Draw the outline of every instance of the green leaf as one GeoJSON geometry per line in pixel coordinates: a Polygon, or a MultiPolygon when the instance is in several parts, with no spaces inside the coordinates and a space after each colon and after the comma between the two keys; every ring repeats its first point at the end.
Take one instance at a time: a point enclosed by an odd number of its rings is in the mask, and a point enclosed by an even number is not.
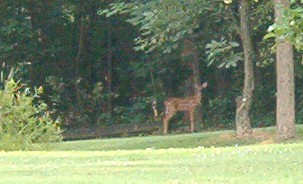
{"type": "Polygon", "coordinates": [[[263,39],[267,39],[276,37],[275,33],[271,32],[269,33],[267,33],[263,38],[263,39]]]}
{"type": "Polygon", "coordinates": [[[233,47],[239,47],[239,43],[235,42],[229,42],[229,44],[233,47]]]}

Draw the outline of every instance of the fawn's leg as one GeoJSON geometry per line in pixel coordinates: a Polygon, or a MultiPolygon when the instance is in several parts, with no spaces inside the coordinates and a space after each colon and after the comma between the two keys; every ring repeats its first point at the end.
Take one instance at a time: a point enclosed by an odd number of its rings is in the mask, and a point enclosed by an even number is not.
{"type": "Polygon", "coordinates": [[[194,132],[194,111],[190,111],[190,131],[193,132],[194,132]]]}
{"type": "Polygon", "coordinates": [[[165,113],[163,119],[163,134],[167,134],[168,131],[169,121],[175,113],[176,112],[174,107],[170,102],[166,101],[164,103],[165,109],[165,113]]]}
{"type": "Polygon", "coordinates": [[[163,134],[167,134],[168,128],[168,120],[164,115],[163,122],[163,134]]]}
{"type": "Polygon", "coordinates": [[[163,134],[167,134],[168,131],[169,121],[171,119],[172,115],[166,114],[165,114],[163,118],[163,134]]]}

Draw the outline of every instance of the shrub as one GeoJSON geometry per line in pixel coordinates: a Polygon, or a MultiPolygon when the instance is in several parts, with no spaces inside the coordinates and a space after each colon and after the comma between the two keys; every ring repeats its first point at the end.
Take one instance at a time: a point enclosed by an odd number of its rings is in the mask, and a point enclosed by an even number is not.
{"type": "Polygon", "coordinates": [[[39,100],[39,95],[43,88],[35,89],[34,93],[30,92],[29,88],[24,88],[24,85],[19,82],[15,82],[12,78],[3,82],[2,88],[0,88],[0,150],[4,150],[8,151],[15,150],[33,150],[49,148],[50,142],[59,141],[62,139],[61,135],[61,131],[58,126],[58,122],[52,120],[47,109],[47,105],[43,102],[39,100]]]}
{"type": "Polygon", "coordinates": [[[205,111],[206,111],[205,118],[204,120],[207,127],[212,128],[218,127],[222,126],[230,128],[234,126],[233,123],[234,122],[235,110],[234,104],[232,100],[233,98],[231,94],[227,94],[227,96],[218,98],[210,99],[205,111]]]}

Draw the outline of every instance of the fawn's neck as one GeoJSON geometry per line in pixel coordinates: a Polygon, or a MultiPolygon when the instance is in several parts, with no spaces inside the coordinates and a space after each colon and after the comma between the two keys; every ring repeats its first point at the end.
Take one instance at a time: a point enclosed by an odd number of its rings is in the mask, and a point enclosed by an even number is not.
{"type": "Polygon", "coordinates": [[[197,91],[195,95],[192,97],[194,98],[196,102],[200,104],[201,102],[202,96],[201,91],[197,91]]]}

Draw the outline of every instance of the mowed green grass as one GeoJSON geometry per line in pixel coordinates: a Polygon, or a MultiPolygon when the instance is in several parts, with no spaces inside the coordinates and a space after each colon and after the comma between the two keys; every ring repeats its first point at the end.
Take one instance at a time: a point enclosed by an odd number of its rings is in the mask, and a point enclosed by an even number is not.
{"type": "MultiPolygon", "coordinates": [[[[254,129],[255,136],[250,138],[237,138],[235,131],[225,131],[207,132],[203,132],[191,134],[168,135],[162,136],[152,136],[140,137],[122,138],[102,139],[75,141],[70,141],[62,142],[58,144],[54,144],[55,149],[59,151],[72,151],[76,150],[89,151],[96,151],[119,150],[127,150],[144,149],[153,148],[157,149],[180,148],[195,148],[201,146],[206,147],[210,147],[215,146],[215,147],[238,146],[258,144],[266,144],[273,143],[275,139],[275,128],[271,127],[265,128],[254,129]]],[[[297,129],[297,136],[295,140],[292,140],[292,142],[298,142],[303,141],[303,126],[298,124],[297,129]]]]}
{"type": "Polygon", "coordinates": [[[239,139],[234,136],[234,132],[228,131],[209,133],[199,133],[187,135],[157,136],[134,138],[65,142],[54,145],[54,151],[16,152],[0,152],[0,183],[105,183],[217,183],[284,183],[303,183],[303,154],[302,127],[298,127],[298,138],[291,143],[273,144],[271,136],[274,130],[270,128],[257,130],[259,137],[252,139],[239,139]]]}

